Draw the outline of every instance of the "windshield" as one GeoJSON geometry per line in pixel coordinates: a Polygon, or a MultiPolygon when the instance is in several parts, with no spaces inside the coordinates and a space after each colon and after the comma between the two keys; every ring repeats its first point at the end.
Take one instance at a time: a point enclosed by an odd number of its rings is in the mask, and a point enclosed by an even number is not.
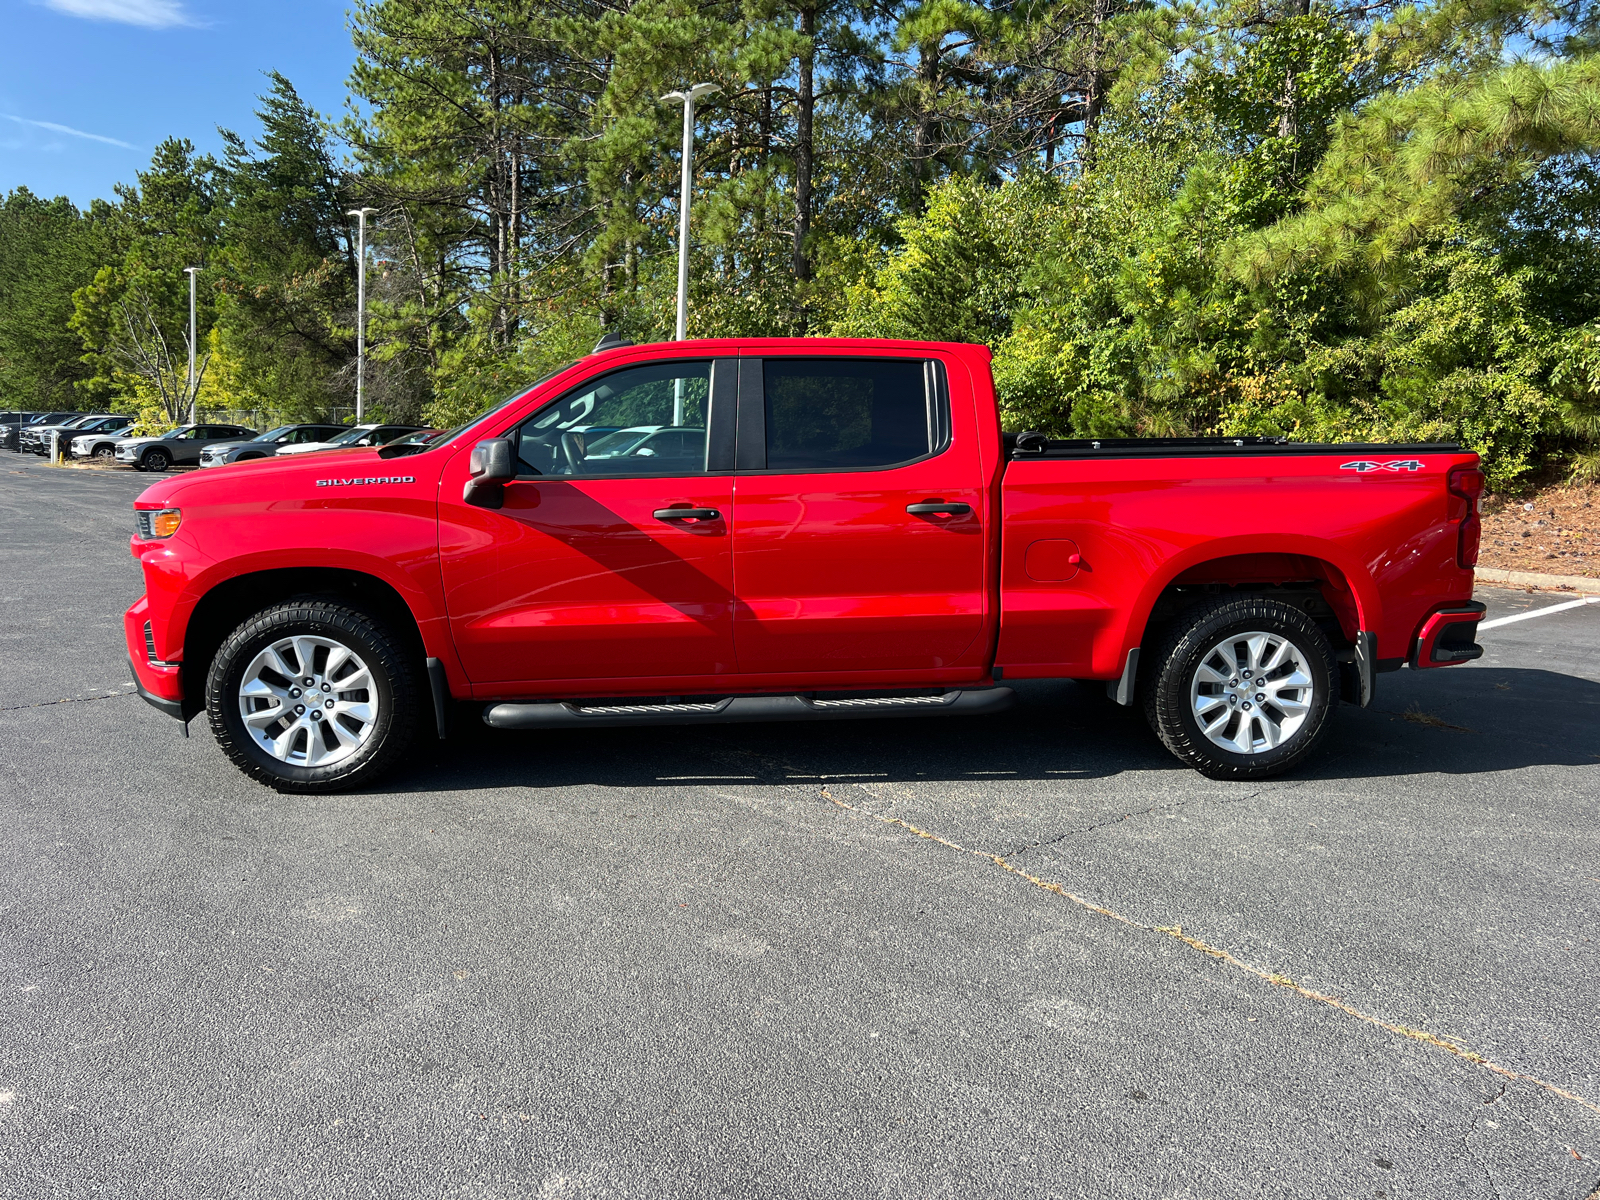
{"type": "Polygon", "coordinates": [[[256,436],[252,440],[264,442],[276,441],[298,427],[294,425],[278,427],[256,436]]]}
{"type": "Polygon", "coordinates": [[[197,426],[189,425],[185,425],[177,428],[161,436],[161,440],[176,440],[181,438],[197,426]]]}
{"type": "Polygon", "coordinates": [[[563,364],[551,372],[527,385],[519,388],[468,421],[434,436],[426,444],[427,449],[440,445],[455,438],[458,434],[483,421],[504,407],[526,395],[535,388],[569,369],[576,364],[575,360],[563,364]]]}
{"type": "Polygon", "coordinates": [[[338,446],[349,445],[372,433],[373,429],[369,427],[357,427],[348,430],[336,437],[328,440],[327,445],[338,446]]]}

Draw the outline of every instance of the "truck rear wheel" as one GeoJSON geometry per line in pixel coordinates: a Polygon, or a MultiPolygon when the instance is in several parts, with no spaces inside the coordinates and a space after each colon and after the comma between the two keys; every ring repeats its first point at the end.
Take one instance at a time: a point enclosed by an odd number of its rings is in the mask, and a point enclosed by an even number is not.
{"type": "Polygon", "coordinates": [[[1266,778],[1292,769],[1310,753],[1325,731],[1335,700],[1336,669],[1329,640],[1315,622],[1301,610],[1271,598],[1246,596],[1221,599],[1190,608],[1154,655],[1155,670],[1144,691],[1144,707],[1152,728],[1171,752],[1209,778],[1243,780],[1266,778]]]}
{"type": "Polygon", "coordinates": [[[226,639],[213,660],[207,678],[206,704],[211,727],[223,751],[246,774],[283,792],[314,793],[338,791],[368,785],[393,766],[407,748],[417,727],[421,684],[417,667],[393,633],[372,616],[336,601],[314,598],[281,602],[251,616],[226,639]]]}

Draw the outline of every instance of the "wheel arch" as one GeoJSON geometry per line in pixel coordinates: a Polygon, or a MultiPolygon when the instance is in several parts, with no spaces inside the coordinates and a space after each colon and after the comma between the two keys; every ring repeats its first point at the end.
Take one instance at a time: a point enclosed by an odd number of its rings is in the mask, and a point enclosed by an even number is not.
{"type": "Polygon", "coordinates": [[[1239,550],[1176,558],[1147,582],[1128,631],[1128,647],[1147,644],[1194,603],[1218,594],[1259,594],[1290,598],[1317,620],[1336,647],[1353,646],[1358,631],[1376,628],[1378,600],[1365,573],[1337,561],[1320,546],[1278,550],[1239,550]]]}
{"type": "Polygon", "coordinates": [[[419,621],[401,593],[390,582],[367,572],[345,568],[319,566],[274,568],[241,574],[222,581],[204,593],[190,613],[184,633],[182,679],[187,708],[204,695],[206,674],[220,644],[245,618],[273,604],[302,596],[324,596],[357,606],[388,623],[420,663],[428,656],[419,621]]]}

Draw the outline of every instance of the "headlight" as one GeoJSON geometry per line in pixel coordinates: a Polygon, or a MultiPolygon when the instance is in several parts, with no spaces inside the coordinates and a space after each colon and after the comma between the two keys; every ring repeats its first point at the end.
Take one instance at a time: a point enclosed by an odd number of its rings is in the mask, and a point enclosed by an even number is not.
{"type": "Polygon", "coordinates": [[[138,533],[141,538],[147,540],[170,537],[177,532],[181,524],[181,510],[174,508],[159,510],[136,510],[136,518],[138,533]]]}

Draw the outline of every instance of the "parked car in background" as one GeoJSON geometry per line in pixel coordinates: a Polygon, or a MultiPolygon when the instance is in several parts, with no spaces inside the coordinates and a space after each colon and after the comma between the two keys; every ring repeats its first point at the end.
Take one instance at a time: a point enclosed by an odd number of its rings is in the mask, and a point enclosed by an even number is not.
{"type": "Polygon", "coordinates": [[[407,434],[420,431],[423,427],[408,425],[364,424],[349,428],[339,435],[326,441],[280,446],[277,452],[278,456],[291,455],[334,448],[355,448],[381,446],[407,434]]]}
{"type": "Polygon", "coordinates": [[[224,441],[237,442],[255,437],[256,431],[233,425],[194,424],[181,426],[159,437],[146,437],[123,439],[115,450],[115,462],[134,466],[136,470],[162,472],[174,465],[197,465],[201,454],[207,446],[224,441]]]}
{"type": "Polygon", "coordinates": [[[97,458],[109,462],[114,461],[116,447],[123,441],[135,436],[132,422],[118,429],[102,428],[86,434],[72,435],[69,451],[70,456],[75,459],[97,458]]]}
{"type": "Polygon", "coordinates": [[[346,427],[332,424],[292,424],[273,429],[247,441],[220,442],[208,446],[201,454],[199,465],[204,468],[250,459],[271,457],[283,446],[323,443],[345,432],[346,427]]]}
{"type": "Polygon", "coordinates": [[[22,435],[39,424],[53,424],[70,420],[83,414],[68,412],[47,412],[45,413],[22,413],[18,424],[0,426],[5,432],[0,443],[5,449],[20,452],[22,448],[22,435]]]}
{"type": "Polygon", "coordinates": [[[22,431],[22,450],[42,457],[49,453],[53,435],[60,434],[65,441],[70,441],[70,435],[80,431],[87,431],[99,422],[111,418],[113,414],[74,414],[71,419],[58,422],[34,424],[22,431]]]}
{"type": "Polygon", "coordinates": [[[23,411],[0,411],[0,448],[11,449],[16,447],[20,426],[39,414],[23,411]]]}
{"type": "Polygon", "coordinates": [[[431,442],[442,435],[446,431],[435,428],[424,428],[385,443],[389,451],[396,452],[401,448],[405,448],[409,452],[417,452],[428,447],[431,442]]]}
{"type": "Polygon", "coordinates": [[[57,438],[61,452],[65,454],[70,450],[71,443],[77,436],[98,432],[114,434],[133,425],[135,417],[123,415],[89,415],[61,425],[37,427],[31,449],[34,454],[44,456],[50,454],[53,435],[57,438]]]}

